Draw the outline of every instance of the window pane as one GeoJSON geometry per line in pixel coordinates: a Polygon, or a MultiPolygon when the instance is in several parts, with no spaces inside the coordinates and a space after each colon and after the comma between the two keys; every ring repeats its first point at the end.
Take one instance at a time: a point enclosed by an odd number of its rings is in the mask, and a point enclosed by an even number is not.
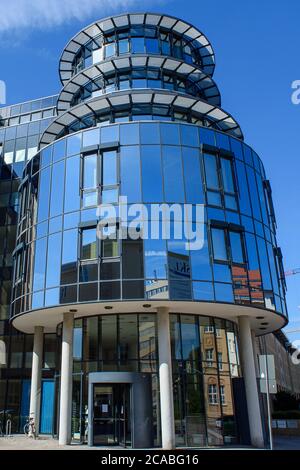
{"type": "Polygon", "coordinates": [[[182,348],[182,354],[183,360],[198,361],[199,350],[200,346],[199,341],[199,334],[198,325],[196,321],[194,316],[188,315],[181,315],[181,326],[182,348]]]}
{"type": "Polygon", "coordinates": [[[199,152],[198,150],[191,148],[183,147],[182,150],[184,170],[185,187],[186,201],[187,203],[202,204],[203,202],[203,194],[202,181],[200,169],[199,152]]]}
{"type": "Polygon", "coordinates": [[[232,171],[232,166],[230,160],[225,159],[221,157],[221,165],[223,181],[223,187],[226,192],[234,192],[234,187],[232,171]]]}
{"type": "Polygon", "coordinates": [[[220,229],[212,228],[211,230],[213,247],[214,259],[218,260],[227,261],[227,256],[225,239],[225,235],[224,230],[220,229]]]}
{"type": "Polygon", "coordinates": [[[87,208],[89,207],[96,206],[97,204],[97,199],[98,193],[93,191],[94,192],[88,192],[83,194],[83,200],[82,202],[83,208],[87,208]]]}
{"type": "Polygon", "coordinates": [[[199,250],[191,250],[190,253],[192,269],[192,276],[193,280],[212,280],[212,275],[210,259],[209,252],[207,236],[207,227],[205,224],[203,228],[203,226],[198,227],[198,229],[203,229],[204,239],[203,247],[199,250]]]}
{"type": "Polygon", "coordinates": [[[124,40],[119,40],[119,54],[125,54],[129,52],[129,40],[127,39],[122,39],[124,40]]]}
{"type": "Polygon", "coordinates": [[[80,157],[76,156],[66,160],[66,171],[65,194],[65,199],[64,212],[69,212],[77,210],[80,208],[80,198],[79,194],[80,182],[80,157]]]}
{"type": "Polygon", "coordinates": [[[144,51],[144,38],[132,38],[131,41],[131,45],[132,53],[143,53],[144,51]]]}
{"type": "Polygon", "coordinates": [[[71,284],[77,281],[77,260],[78,256],[77,251],[77,246],[78,230],[74,228],[73,230],[65,231],[63,235],[63,244],[62,259],[61,280],[61,284],[71,284]]]}
{"type": "Polygon", "coordinates": [[[252,205],[253,213],[253,217],[259,220],[261,220],[260,204],[258,196],[256,181],[254,170],[247,165],[246,164],[247,170],[247,174],[248,178],[249,186],[251,189],[250,194],[252,205]]]}
{"type": "Polygon", "coordinates": [[[53,151],[53,160],[54,162],[59,160],[65,157],[65,152],[66,140],[64,139],[60,141],[59,141],[54,144],[53,151]]]}
{"type": "Polygon", "coordinates": [[[207,201],[208,205],[211,205],[220,207],[222,206],[221,197],[221,196],[219,192],[211,191],[207,191],[207,201]]]}
{"type": "Polygon", "coordinates": [[[50,169],[49,167],[44,170],[42,170],[41,175],[39,191],[39,195],[38,216],[38,222],[39,222],[47,218],[48,218],[49,203],[50,191],[50,169]]]}
{"type": "Polygon", "coordinates": [[[219,189],[219,182],[218,178],[217,167],[216,156],[214,155],[208,154],[204,154],[205,171],[206,175],[206,183],[208,188],[215,189],[219,189]]]}
{"type": "Polygon", "coordinates": [[[160,125],[161,129],[161,133],[162,143],[165,144],[170,144],[175,145],[180,143],[179,134],[179,128],[177,124],[162,124],[160,125]]]}
{"type": "Polygon", "coordinates": [[[181,127],[180,125],[181,135],[181,141],[182,145],[192,146],[194,147],[198,147],[199,143],[198,142],[198,131],[197,127],[189,125],[182,125],[181,127]]]}
{"type": "Polygon", "coordinates": [[[146,50],[148,53],[152,53],[155,54],[159,53],[159,44],[157,39],[153,39],[147,38],[146,41],[146,50]]]}
{"type": "Polygon", "coordinates": [[[101,143],[116,142],[119,140],[119,127],[117,126],[105,126],[101,128],[101,143]]]}
{"type": "Polygon", "coordinates": [[[225,195],[225,207],[226,209],[237,210],[237,205],[235,196],[233,196],[225,195]]]}
{"type": "Polygon", "coordinates": [[[84,319],[83,336],[83,352],[84,360],[89,361],[93,361],[98,359],[98,347],[99,343],[98,334],[98,317],[88,318],[84,319]]]}
{"type": "Polygon", "coordinates": [[[120,264],[119,259],[118,261],[110,262],[102,262],[101,265],[101,274],[100,276],[101,280],[105,280],[118,279],[120,278],[120,264]]]}
{"type": "Polygon", "coordinates": [[[76,134],[69,137],[67,141],[67,154],[68,156],[77,154],[80,152],[81,142],[81,133],[77,134],[76,134]]]}
{"type": "Polygon", "coordinates": [[[96,228],[89,228],[91,229],[86,229],[82,230],[81,241],[81,258],[82,260],[89,259],[95,259],[97,256],[97,251],[96,232],[96,228]]]}
{"type": "Polygon", "coordinates": [[[238,181],[239,195],[240,195],[239,199],[240,211],[245,214],[251,215],[251,209],[249,195],[247,179],[246,175],[245,166],[242,162],[236,160],[237,177],[238,181]]]}
{"type": "Polygon", "coordinates": [[[103,162],[102,171],[103,171],[102,180],[102,185],[104,186],[109,185],[113,185],[117,184],[117,155],[116,151],[106,151],[108,152],[103,152],[102,158],[103,162]]]}
{"type": "Polygon", "coordinates": [[[101,200],[103,204],[113,203],[117,203],[118,201],[118,197],[119,193],[118,189],[107,189],[102,191],[101,200]]]}
{"type": "Polygon", "coordinates": [[[160,146],[142,146],[141,149],[142,173],[142,177],[143,199],[144,202],[163,202],[162,172],[161,163],[161,155],[160,146]]]}
{"type": "Polygon", "coordinates": [[[84,156],[83,181],[83,189],[94,188],[97,186],[97,155],[93,154],[94,155],[88,155],[84,156]]]}
{"type": "Polygon", "coordinates": [[[45,275],[46,269],[46,252],[47,242],[46,238],[44,238],[36,241],[35,249],[34,272],[33,291],[39,290],[44,288],[45,275]]]}
{"type": "Polygon", "coordinates": [[[257,237],[258,248],[260,261],[261,269],[263,280],[263,286],[264,290],[272,290],[272,286],[269,267],[267,251],[266,252],[266,247],[265,240],[259,237],[257,237]]]}
{"type": "Polygon", "coordinates": [[[112,56],[115,55],[115,43],[110,43],[112,44],[107,44],[105,47],[105,57],[107,58],[112,56]]]}
{"type": "Polygon", "coordinates": [[[159,125],[150,123],[148,124],[141,123],[140,127],[141,137],[141,144],[159,144],[160,142],[159,125]]]}
{"type": "Polygon", "coordinates": [[[141,199],[141,193],[140,170],[140,161],[139,146],[129,146],[121,148],[121,191],[123,196],[127,196],[129,203],[135,202],[139,202],[141,199]]]}
{"type": "Polygon", "coordinates": [[[64,168],[65,166],[63,161],[54,165],[53,166],[52,174],[51,191],[50,213],[50,217],[58,215],[62,213],[63,206],[64,184],[64,168]]]}
{"type": "Polygon", "coordinates": [[[232,261],[238,263],[243,263],[244,261],[243,250],[242,245],[241,234],[236,232],[229,232],[230,239],[231,251],[232,261]]]}
{"type": "Polygon", "coordinates": [[[100,136],[99,133],[99,129],[94,129],[96,130],[92,130],[83,132],[83,147],[87,147],[99,144],[99,140],[100,136]]]}
{"type": "Polygon", "coordinates": [[[163,161],[164,179],[165,201],[168,202],[184,202],[184,194],[182,165],[180,148],[176,147],[168,146],[163,146],[163,161]]]}
{"type": "Polygon", "coordinates": [[[121,144],[126,145],[131,145],[138,144],[139,142],[139,125],[137,124],[129,124],[127,125],[123,124],[125,125],[120,125],[120,138],[121,144]]]}
{"type": "Polygon", "coordinates": [[[101,329],[102,337],[100,343],[102,349],[101,354],[101,358],[103,362],[116,361],[117,357],[117,319],[116,315],[109,315],[105,316],[102,316],[101,321],[101,329]]]}
{"type": "Polygon", "coordinates": [[[53,235],[49,236],[48,243],[47,264],[47,268],[46,287],[52,287],[56,286],[60,284],[61,250],[61,239],[62,237],[61,232],[53,235]]]}
{"type": "Polygon", "coordinates": [[[166,240],[157,240],[148,238],[144,240],[145,262],[145,278],[150,279],[167,279],[167,263],[166,244],[166,240]]]}
{"type": "Polygon", "coordinates": [[[215,283],[214,285],[215,289],[215,293],[216,301],[226,302],[230,302],[233,303],[234,301],[232,286],[231,284],[227,284],[215,283]]]}
{"type": "Polygon", "coordinates": [[[123,278],[130,279],[138,279],[144,277],[143,258],[143,240],[140,239],[136,240],[132,240],[128,239],[123,241],[122,250],[122,272],[123,278]],[[136,260],[133,264],[132,260],[136,260]]]}
{"type": "Polygon", "coordinates": [[[126,315],[119,315],[119,339],[120,357],[121,363],[126,363],[128,359],[138,359],[137,345],[138,341],[137,330],[137,315],[126,315]]]}
{"type": "Polygon", "coordinates": [[[115,257],[119,256],[119,242],[116,238],[116,240],[112,239],[105,239],[107,240],[103,240],[102,251],[102,257],[104,258],[108,258],[115,257]]]}

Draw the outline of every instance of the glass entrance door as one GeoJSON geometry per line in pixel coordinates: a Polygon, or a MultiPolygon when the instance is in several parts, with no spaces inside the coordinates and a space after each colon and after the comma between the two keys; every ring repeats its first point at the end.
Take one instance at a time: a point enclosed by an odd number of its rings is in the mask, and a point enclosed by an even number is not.
{"type": "Polygon", "coordinates": [[[110,446],[114,445],[127,446],[131,445],[130,403],[130,385],[126,384],[95,384],[93,390],[93,445],[105,445],[110,446]]]}

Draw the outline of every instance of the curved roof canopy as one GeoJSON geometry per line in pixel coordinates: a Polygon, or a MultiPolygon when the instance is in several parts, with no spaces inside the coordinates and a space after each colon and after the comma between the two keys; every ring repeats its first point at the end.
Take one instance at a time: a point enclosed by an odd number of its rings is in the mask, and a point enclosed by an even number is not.
{"type": "Polygon", "coordinates": [[[59,96],[57,106],[58,112],[62,112],[70,108],[70,105],[74,95],[83,87],[89,83],[92,83],[102,77],[108,76],[115,72],[120,72],[130,70],[136,67],[153,67],[164,71],[178,74],[182,74],[184,78],[189,79],[197,85],[203,92],[206,100],[212,105],[220,106],[221,100],[219,89],[213,79],[209,76],[202,72],[202,70],[181,60],[172,58],[168,58],[164,56],[150,56],[142,54],[143,55],[131,55],[119,57],[112,60],[111,59],[91,66],[75,75],[66,83],[59,96]]]}
{"type": "Polygon", "coordinates": [[[115,29],[141,25],[148,26],[158,26],[182,36],[190,40],[190,43],[197,47],[202,58],[205,58],[203,66],[203,71],[209,75],[213,75],[215,63],[214,54],[211,44],[203,33],[189,23],[172,16],[154,13],[134,13],[130,14],[123,14],[116,16],[106,18],[98,21],[86,27],[73,37],[66,46],[60,58],[59,69],[60,78],[63,85],[67,83],[70,79],[72,75],[72,64],[77,53],[81,47],[94,38],[98,36],[107,34],[115,29]]]}
{"type": "Polygon", "coordinates": [[[230,114],[218,107],[198,98],[176,92],[153,89],[132,89],[105,94],[82,103],[75,106],[56,117],[44,132],[40,141],[40,147],[47,145],[56,140],[62,132],[72,124],[91,114],[95,116],[106,112],[111,109],[119,110],[123,106],[133,106],[139,104],[151,104],[173,106],[184,112],[191,112],[195,115],[208,120],[215,124],[221,130],[228,133],[236,138],[243,139],[243,135],[240,127],[230,114]]]}

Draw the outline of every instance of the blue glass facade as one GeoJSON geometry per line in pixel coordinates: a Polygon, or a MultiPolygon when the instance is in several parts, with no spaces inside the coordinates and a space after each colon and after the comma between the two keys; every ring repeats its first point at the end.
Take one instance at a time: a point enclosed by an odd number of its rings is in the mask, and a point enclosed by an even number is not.
{"type": "MultiPolygon", "coordinates": [[[[164,291],[160,299],[223,302],[265,308],[286,316],[284,286],[280,279],[281,260],[278,254],[273,216],[264,168],[258,156],[249,146],[225,134],[194,125],[180,123],[140,122],[104,126],[65,137],[46,147],[34,157],[26,169],[21,191],[21,217],[17,239],[18,250],[15,255],[22,259],[30,254],[35,261],[27,263],[26,281],[16,285],[13,306],[14,315],[34,309],[77,302],[137,299],[156,300],[157,286],[164,291]],[[96,236],[97,210],[99,203],[110,203],[118,205],[118,196],[126,196],[131,204],[181,204],[204,204],[204,247],[200,250],[187,250],[185,239],[179,240],[140,240],[130,247],[128,241],[118,242],[120,246],[110,247],[107,253],[96,236]],[[170,274],[171,256],[184,256],[190,269],[188,278],[180,288],[174,288],[170,274]],[[135,268],[128,269],[127,260],[135,252],[137,257],[135,268]],[[28,217],[31,206],[35,208],[33,213],[28,217]]],[[[176,220],[171,220],[171,233],[175,230],[176,220]]]]}
{"type": "MultiPolygon", "coordinates": [[[[161,446],[164,440],[161,430],[161,398],[163,392],[160,369],[159,308],[168,309],[170,369],[174,407],[174,433],[176,445],[189,447],[246,443],[238,432],[244,418],[237,404],[245,399],[242,389],[243,373],[239,357],[239,316],[248,316],[254,334],[262,335],[283,327],[287,322],[282,254],[276,240],[276,223],[270,186],[261,159],[244,141],[241,128],[232,116],[222,108],[219,90],[212,78],[214,70],[214,53],[206,37],[190,24],[170,16],[147,13],[122,15],[99,21],[81,31],[68,43],[61,56],[59,70],[63,87],[60,95],[1,109],[0,145],[1,161],[0,253],[2,265],[0,345],[6,344],[5,358],[0,365],[0,407],[14,409],[13,431],[21,431],[29,407],[28,396],[35,326],[44,328],[42,388],[45,392],[42,401],[40,431],[51,430],[56,436],[60,417],[63,329],[65,312],[73,314],[73,352],[72,408],[72,437],[83,442],[91,439],[87,425],[87,408],[93,407],[89,397],[90,373],[133,373],[148,377],[152,408],[149,418],[154,436],[144,447],[161,446]],[[139,226],[140,237],[119,237],[120,231],[131,227],[135,215],[130,213],[125,222],[121,198],[126,197],[129,206],[143,207],[147,212],[139,226]],[[99,239],[100,208],[115,207],[117,218],[101,228],[112,236],[99,239]],[[201,234],[203,244],[195,250],[180,217],[187,213],[191,230],[201,234]],[[169,223],[170,235],[152,235],[154,221],[169,223]]],[[[98,431],[97,443],[133,445],[130,425],[125,436],[113,434],[109,426],[103,431],[98,431]]],[[[103,399],[101,389],[95,401],[103,399]]]]}

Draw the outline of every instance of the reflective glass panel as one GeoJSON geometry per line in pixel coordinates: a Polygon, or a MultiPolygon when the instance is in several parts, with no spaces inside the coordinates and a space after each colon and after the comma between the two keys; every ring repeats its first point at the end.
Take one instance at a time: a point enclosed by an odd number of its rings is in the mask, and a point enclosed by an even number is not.
{"type": "Polygon", "coordinates": [[[221,158],[221,166],[223,182],[223,188],[226,192],[230,192],[233,193],[234,191],[234,186],[232,170],[232,166],[230,160],[223,158],[221,158]]]}
{"type": "Polygon", "coordinates": [[[95,259],[97,256],[97,251],[96,232],[96,228],[87,228],[89,229],[84,229],[82,230],[81,239],[81,258],[82,260],[91,259],[95,259]]]}
{"type": "Polygon", "coordinates": [[[117,155],[116,151],[105,151],[102,155],[102,185],[104,186],[109,185],[113,185],[117,184],[117,155]]]}
{"type": "Polygon", "coordinates": [[[201,173],[200,166],[199,155],[199,151],[192,148],[182,147],[182,152],[184,171],[185,188],[186,202],[189,203],[199,204],[203,204],[203,193],[201,173]]]}
{"type": "Polygon", "coordinates": [[[65,166],[63,161],[53,165],[52,175],[51,188],[50,214],[50,217],[53,217],[62,213],[63,206],[64,184],[64,170],[65,166]]]}
{"type": "Polygon", "coordinates": [[[66,159],[66,164],[65,190],[64,212],[69,212],[77,210],[80,208],[80,197],[79,193],[80,181],[80,157],[78,156],[77,156],[66,159]]]}
{"type": "Polygon", "coordinates": [[[135,202],[139,202],[141,199],[141,193],[140,170],[140,154],[138,146],[128,146],[122,148],[120,157],[121,171],[121,187],[122,195],[127,196],[129,203],[135,202]]]}
{"type": "Polygon", "coordinates": [[[46,287],[52,287],[56,286],[60,284],[60,278],[61,256],[61,244],[62,234],[58,233],[53,235],[49,236],[48,242],[47,263],[46,287]]]}
{"type": "Polygon", "coordinates": [[[77,246],[78,232],[77,228],[72,230],[68,230],[63,233],[63,244],[62,257],[61,280],[61,284],[71,284],[77,282],[77,265],[78,253],[77,246]]]}
{"type": "Polygon", "coordinates": [[[163,202],[162,172],[161,163],[161,150],[160,146],[148,145],[150,146],[141,146],[142,179],[143,201],[146,202],[163,202]]]}
{"type": "Polygon", "coordinates": [[[39,290],[44,288],[45,277],[46,267],[46,256],[47,242],[46,238],[36,240],[35,249],[34,272],[33,291],[39,290]]]}
{"type": "Polygon", "coordinates": [[[227,261],[227,254],[224,230],[220,229],[212,228],[211,230],[213,247],[214,257],[215,260],[227,261]]]}
{"type": "Polygon", "coordinates": [[[231,250],[232,261],[235,263],[243,263],[244,261],[244,256],[243,252],[241,234],[239,233],[230,231],[229,233],[231,250]]]}
{"type": "Polygon", "coordinates": [[[94,188],[97,186],[97,157],[96,153],[91,155],[86,155],[84,156],[83,165],[83,189],[94,188]]]}
{"type": "Polygon", "coordinates": [[[170,202],[184,202],[184,190],[183,179],[182,164],[180,148],[173,146],[162,146],[163,164],[164,181],[165,201],[170,202]]]}
{"type": "Polygon", "coordinates": [[[41,171],[40,178],[39,196],[38,213],[38,222],[39,222],[47,218],[48,218],[49,203],[50,193],[50,170],[51,170],[48,166],[47,168],[41,171]]]}
{"type": "Polygon", "coordinates": [[[216,156],[211,154],[204,154],[204,159],[206,178],[206,183],[208,188],[213,189],[219,189],[219,182],[217,169],[217,165],[216,156]]]}

